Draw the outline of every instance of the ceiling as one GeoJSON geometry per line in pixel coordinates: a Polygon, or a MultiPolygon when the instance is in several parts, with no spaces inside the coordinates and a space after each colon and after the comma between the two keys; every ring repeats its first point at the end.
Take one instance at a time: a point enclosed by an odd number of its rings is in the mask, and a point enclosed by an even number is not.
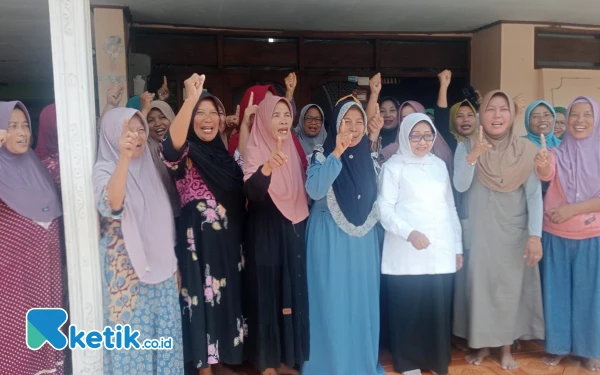
{"type": "MultiPolygon", "coordinates": [[[[129,6],[134,22],[178,24],[206,26],[297,30],[415,32],[468,31],[501,20],[513,20],[592,24],[600,24],[597,11],[598,0],[581,0],[561,1],[537,0],[305,0],[90,0],[95,5],[108,5],[129,6]]],[[[48,2],[44,0],[2,0],[0,7],[0,83],[50,83],[52,79],[51,49],[49,33],[48,2]]]]}

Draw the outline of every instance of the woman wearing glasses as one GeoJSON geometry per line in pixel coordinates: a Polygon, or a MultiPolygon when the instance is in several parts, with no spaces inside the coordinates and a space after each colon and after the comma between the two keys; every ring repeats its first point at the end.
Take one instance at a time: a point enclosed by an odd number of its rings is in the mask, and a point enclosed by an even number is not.
{"type": "Polygon", "coordinates": [[[377,202],[381,216],[380,220],[386,232],[383,251],[382,272],[387,279],[390,316],[395,317],[389,321],[390,341],[394,370],[405,374],[422,369],[432,370],[441,375],[448,373],[448,365],[451,359],[451,321],[453,274],[462,267],[462,240],[461,227],[456,210],[451,182],[445,163],[430,152],[438,134],[428,115],[416,113],[407,116],[400,126],[398,151],[382,168],[380,192],[377,202]]]}
{"type": "Polygon", "coordinates": [[[298,126],[296,126],[294,130],[299,140],[304,151],[309,158],[312,155],[316,145],[323,145],[327,135],[327,133],[323,125],[324,117],[324,112],[317,104],[309,104],[302,109],[300,113],[298,126]]]}

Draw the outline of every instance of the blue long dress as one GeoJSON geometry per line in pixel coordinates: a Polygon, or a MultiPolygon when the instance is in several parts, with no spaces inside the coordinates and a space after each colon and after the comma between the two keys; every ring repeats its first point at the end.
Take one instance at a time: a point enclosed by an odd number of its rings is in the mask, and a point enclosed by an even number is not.
{"type": "Polygon", "coordinates": [[[342,162],[331,153],[327,158],[318,153],[309,169],[306,188],[309,195],[313,200],[306,233],[307,255],[307,269],[310,325],[310,360],[306,362],[302,368],[302,375],[366,375],[385,374],[378,361],[380,320],[379,311],[380,257],[377,229],[372,223],[376,220],[373,212],[362,228],[349,225],[345,229],[361,236],[351,236],[339,227],[332,215],[336,215],[338,222],[343,214],[338,206],[331,186],[342,169],[342,162]]]}

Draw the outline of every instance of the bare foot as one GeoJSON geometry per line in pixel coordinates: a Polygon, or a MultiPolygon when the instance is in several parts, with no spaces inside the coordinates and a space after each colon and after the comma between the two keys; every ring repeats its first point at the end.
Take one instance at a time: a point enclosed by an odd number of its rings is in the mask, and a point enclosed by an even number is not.
{"type": "Polygon", "coordinates": [[[501,365],[502,369],[507,370],[515,370],[519,368],[519,366],[513,357],[511,353],[511,345],[506,345],[508,346],[503,346],[501,350],[501,365]]]}
{"type": "Polygon", "coordinates": [[[285,365],[286,364],[281,364],[281,367],[277,369],[277,374],[280,375],[299,375],[299,372],[293,368],[291,368],[285,365]]]}
{"type": "Polygon", "coordinates": [[[557,366],[562,360],[565,356],[563,355],[547,355],[542,358],[543,363],[547,365],[548,366],[557,366]]]}
{"type": "Polygon", "coordinates": [[[593,371],[600,371],[600,359],[596,358],[597,359],[587,359],[584,361],[584,365],[588,370],[593,371]]]}
{"type": "Polygon", "coordinates": [[[484,360],[486,358],[491,354],[489,348],[483,348],[470,354],[469,354],[465,357],[466,361],[470,364],[479,366],[484,360]]]}
{"type": "Polygon", "coordinates": [[[267,369],[260,374],[262,375],[277,375],[277,370],[276,370],[273,368],[269,368],[267,369]]]}

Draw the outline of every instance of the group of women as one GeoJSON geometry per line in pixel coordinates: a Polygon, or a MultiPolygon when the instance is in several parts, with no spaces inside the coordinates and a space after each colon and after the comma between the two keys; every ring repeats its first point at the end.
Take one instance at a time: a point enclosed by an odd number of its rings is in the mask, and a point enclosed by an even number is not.
{"type": "MultiPolygon", "coordinates": [[[[519,367],[510,350],[515,340],[546,339],[546,365],[557,365],[565,355],[581,356],[589,370],[600,370],[600,220],[600,108],[592,98],[579,97],[564,111],[539,100],[525,110],[526,137],[517,136],[515,128],[517,106],[506,92],[492,91],[475,104],[465,100],[448,108],[446,94],[452,75],[447,71],[440,73],[440,90],[435,115],[440,131],[418,102],[400,103],[392,97],[380,98],[381,76],[371,78],[371,94],[365,110],[355,97],[340,98],[328,120],[320,107],[312,103],[301,109],[296,127],[293,97],[296,75],[286,78],[287,95],[281,98],[273,86],[254,86],[245,93],[239,113],[229,118],[220,100],[203,90],[205,76],[195,74],[185,81],[186,99],[176,115],[167,103],[145,94],[126,108],[118,108],[122,87],[112,87],[100,121],[99,149],[93,180],[101,227],[100,243],[106,325],[128,324],[140,332],[140,339],[172,337],[174,349],[158,351],[104,350],[105,374],[184,374],[186,366],[201,375],[236,374],[234,367],[249,359],[262,374],[345,375],[384,374],[379,361],[380,327],[386,330],[395,371],[417,375],[423,369],[447,375],[453,335],[468,342],[468,361],[477,366],[498,347],[503,369],[519,367]],[[556,126],[562,112],[566,123],[563,129],[556,126]],[[230,123],[238,133],[231,137],[230,123]]],[[[2,300],[13,300],[0,336],[8,342],[24,334],[22,320],[29,307],[59,307],[64,305],[61,278],[60,204],[55,107],[44,110],[36,153],[32,149],[31,121],[25,107],[19,102],[0,103],[0,230],[9,241],[1,241],[2,260],[2,300]]],[[[0,364],[1,373],[64,373],[64,354],[47,347],[33,353],[20,340],[8,349],[14,361],[0,364]]]]}

